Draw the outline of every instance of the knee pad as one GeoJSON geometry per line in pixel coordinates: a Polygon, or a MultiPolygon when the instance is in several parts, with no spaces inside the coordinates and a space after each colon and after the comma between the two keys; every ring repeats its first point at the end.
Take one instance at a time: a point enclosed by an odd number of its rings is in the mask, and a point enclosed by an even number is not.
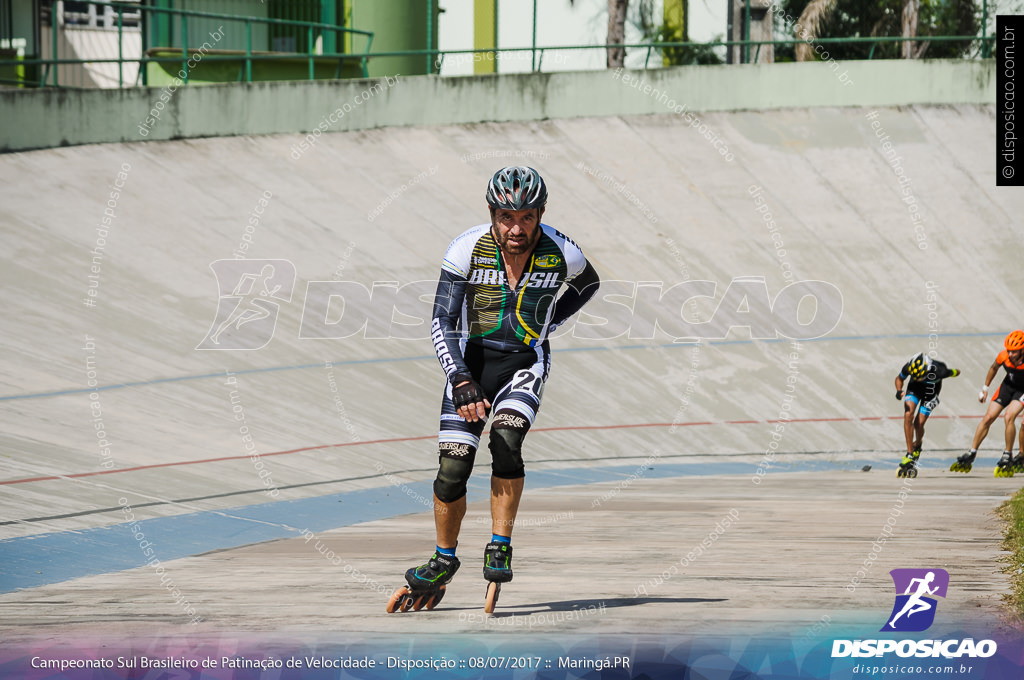
{"type": "Polygon", "coordinates": [[[466,483],[471,475],[476,448],[468,445],[449,442],[441,442],[439,446],[440,452],[439,459],[440,463],[438,473],[433,485],[434,494],[441,502],[450,503],[465,497],[467,490],[466,483]]]}
{"type": "Polygon", "coordinates": [[[530,426],[527,419],[515,412],[509,411],[499,411],[494,418],[494,422],[490,433],[489,448],[492,455],[492,474],[496,477],[504,479],[517,479],[525,476],[521,447],[524,438],[530,426]]]}

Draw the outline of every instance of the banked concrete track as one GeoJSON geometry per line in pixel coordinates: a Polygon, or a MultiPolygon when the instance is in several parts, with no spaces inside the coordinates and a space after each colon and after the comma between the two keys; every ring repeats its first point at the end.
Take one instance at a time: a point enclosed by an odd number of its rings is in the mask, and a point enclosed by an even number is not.
{"type": "MultiPolygon", "coordinates": [[[[5,318],[0,357],[0,525],[4,621],[25,633],[38,624],[137,623],[145,606],[160,627],[188,621],[144,562],[175,564],[176,582],[207,622],[266,629],[310,626],[397,630],[406,624],[382,617],[383,597],[315,550],[322,537],[354,569],[389,590],[406,567],[431,547],[429,504],[441,376],[414,292],[430,289],[449,239],[487,218],[482,188],[500,165],[527,163],[543,172],[552,196],[544,220],[577,240],[607,282],[592,313],[554,339],[554,366],[538,421],[527,443],[529,491],[517,540],[522,555],[524,613],[570,599],[554,576],[594,541],[633,541],[658,573],[735,509],[743,519],[686,573],[704,579],[699,597],[724,603],[709,619],[761,627],[842,610],[851,624],[885,616],[889,568],[957,557],[957,582],[975,585],[956,605],[973,616],[994,616],[1005,585],[997,569],[998,528],[988,512],[1020,483],[990,476],[1000,428],[986,441],[985,462],[967,479],[943,471],[968,442],[982,412],[976,392],[1007,331],[1024,325],[1020,247],[1024,193],[994,187],[994,109],[968,106],[889,109],[822,109],[707,114],[704,122],[730,154],[672,115],[378,130],[324,135],[303,152],[299,135],[73,147],[1,156],[5,318]],[[929,345],[965,376],[949,381],[929,430],[917,506],[868,579],[872,588],[843,593],[896,499],[895,463],[903,439],[891,381],[903,360],[929,345]],[[272,259],[284,292],[260,298],[277,318],[269,343],[252,350],[200,350],[219,306],[216,260],[230,259],[244,242],[248,260],[272,259]],[[792,279],[842,296],[819,299],[816,317],[836,320],[824,337],[762,340],[723,321],[749,319],[761,330],[787,322],[753,294],[717,307],[728,289],[762,291],[772,301],[792,279]],[[376,286],[373,301],[336,298],[325,321],[373,315],[366,329],[343,339],[317,338],[315,296],[330,281],[376,286]],[[772,586],[754,616],[731,601],[755,554],[772,586]],[[654,301],[658,291],[692,279],[714,282],[714,297],[654,301]],[[389,328],[389,290],[408,284],[398,295],[403,311],[389,328]],[[149,556],[126,523],[132,516],[156,548],[149,556]],[[805,605],[809,577],[833,594],[805,605]],[[341,588],[345,605],[324,603],[322,588],[341,588]],[[681,328],[682,317],[718,326],[681,328]],[[258,609],[242,604],[260,590],[258,609]]],[[[594,596],[637,605],[594,620],[611,630],[641,629],[646,616],[674,616],[694,590],[679,576],[641,598],[647,572],[608,577],[594,596]]],[[[466,539],[474,556],[487,528],[475,503],[466,539]]],[[[471,500],[484,499],[488,456],[483,452],[471,500]]],[[[241,275],[237,263],[217,265],[231,287],[241,275]]],[[[816,307],[805,299],[798,317],[807,324],[816,307]]],[[[460,597],[476,607],[475,585],[460,597]]],[[[470,625],[449,612],[444,625],[470,625]]]]}

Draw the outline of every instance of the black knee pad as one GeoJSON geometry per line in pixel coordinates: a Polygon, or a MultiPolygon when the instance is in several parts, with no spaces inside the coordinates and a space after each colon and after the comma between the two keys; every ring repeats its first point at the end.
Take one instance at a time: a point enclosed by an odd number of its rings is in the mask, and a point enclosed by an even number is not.
{"type": "Polygon", "coordinates": [[[509,411],[500,411],[495,415],[490,434],[489,447],[492,457],[492,474],[496,477],[504,479],[514,479],[523,478],[525,474],[521,448],[523,440],[530,426],[527,419],[515,412],[509,411]]]}
{"type": "Polygon", "coordinates": [[[438,473],[433,485],[434,494],[441,502],[450,503],[465,497],[467,490],[466,483],[471,475],[476,448],[469,445],[449,442],[441,442],[439,446],[440,451],[439,460],[440,464],[438,473]]]}

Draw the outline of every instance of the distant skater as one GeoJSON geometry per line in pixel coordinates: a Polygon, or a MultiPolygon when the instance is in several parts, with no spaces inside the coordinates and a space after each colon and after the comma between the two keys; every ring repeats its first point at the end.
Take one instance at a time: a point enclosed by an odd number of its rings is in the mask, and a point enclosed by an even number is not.
{"type": "Polygon", "coordinates": [[[944,379],[960,375],[959,369],[950,369],[943,361],[931,358],[927,353],[919,352],[906,362],[895,379],[896,398],[903,401],[904,409],[904,430],[907,452],[901,462],[897,472],[897,477],[917,477],[917,463],[922,450],[925,425],[931,413],[939,405],[939,395],[944,379]]]}
{"type": "Polygon", "coordinates": [[[1014,330],[1004,339],[1004,350],[999,353],[988,371],[978,398],[979,402],[984,403],[991,383],[996,376],[1000,367],[1005,371],[1004,379],[994,393],[984,416],[977,428],[969,451],[957,458],[951,467],[950,471],[970,472],[980,446],[989,432],[989,428],[1005,409],[1005,448],[995,470],[995,476],[1013,476],[1015,467],[1024,468],[1024,452],[1015,459],[1012,454],[1016,432],[1016,418],[1024,408],[1024,330],[1014,330]]]}

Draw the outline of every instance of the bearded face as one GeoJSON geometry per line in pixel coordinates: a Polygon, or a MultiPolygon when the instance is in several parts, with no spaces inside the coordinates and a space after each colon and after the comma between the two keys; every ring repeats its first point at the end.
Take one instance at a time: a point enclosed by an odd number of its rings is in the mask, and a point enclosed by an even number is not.
{"type": "Polygon", "coordinates": [[[509,210],[499,208],[492,210],[492,233],[502,252],[508,255],[521,255],[531,252],[538,242],[541,233],[540,222],[544,209],[537,209],[509,210]]]}

